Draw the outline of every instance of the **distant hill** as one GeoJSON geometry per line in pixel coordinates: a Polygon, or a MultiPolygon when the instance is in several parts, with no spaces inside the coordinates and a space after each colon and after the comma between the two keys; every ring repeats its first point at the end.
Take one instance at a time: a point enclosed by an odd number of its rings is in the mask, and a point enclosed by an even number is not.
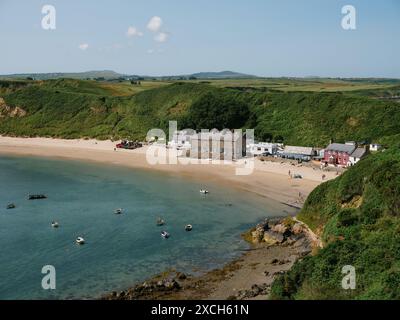
{"type": "Polygon", "coordinates": [[[189,76],[191,76],[200,79],[227,79],[248,78],[256,78],[256,76],[230,71],[223,71],[221,72],[203,72],[195,73],[189,76]]]}
{"type": "Polygon", "coordinates": [[[148,80],[153,79],[163,80],[168,79],[175,80],[195,78],[198,79],[231,79],[256,78],[256,76],[239,73],[231,71],[213,72],[202,72],[186,75],[158,76],[136,75],[121,74],[111,70],[103,70],[101,71],[93,71],[70,73],[28,73],[18,74],[0,75],[0,79],[24,79],[31,78],[37,80],[45,80],[65,78],[82,80],[91,79],[98,79],[111,80],[124,78],[125,79],[137,79],[139,78],[148,80]]]}
{"type": "Polygon", "coordinates": [[[112,79],[116,79],[125,76],[119,73],[109,70],[103,70],[101,71],[92,71],[72,73],[34,73],[18,74],[0,75],[0,78],[5,79],[21,79],[32,78],[36,80],[44,80],[64,78],[79,79],[90,79],[103,78],[106,80],[112,79]]]}

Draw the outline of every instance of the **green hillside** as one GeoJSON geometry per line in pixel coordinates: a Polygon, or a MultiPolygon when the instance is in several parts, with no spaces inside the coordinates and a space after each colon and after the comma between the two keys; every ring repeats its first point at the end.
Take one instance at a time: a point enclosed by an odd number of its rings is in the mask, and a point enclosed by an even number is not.
{"type": "Polygon", "coordinates": [[[190,82],[173,83],[175,84],[144,82],[139,87],[129,83],[113,84],[103,82],[61,79],[44,81],[0,81],[0,97],[4,100],[0,121],[0,133],[10,135],[33,136],[49,136],[69,138],[90,137],[102,139],[111,138],[126,138],[143,139],[149,129],[157,127],[166,128],[169,120],[178,120],[179,127],[204,128],[255,128],[257,137],[264,140],[281,140],[289,144],[323,146],[332,138],[338,141],[350,140],[369,140],[391,142],[400,132],[400,105],[394,101],[383,101],[361,96],[340,93],[300,92],[283,92],[249,88],[245,90],[230,88],[220,88],[212,85],[190,82]],[[24,116],[14,117],[8,116],[5,106],[12,108],[17,107],[25,111],[24,116]]]}
{"type": "Polygon", "coordinates": [[[292,270],[275,281],[272,292],[275,299],[396,299],[400,299],[400,150],[398,145],[390,149],[368,157],[337,179],[326,183],[316,188],[309,196],[299,216],[302,220],[310,225],[315,231],[322,230],[322,236],[325,246],[317,255],[308,257],[296,264],[292,270]],[[344,265],[351,265],[355,267],[356,273],[356,290],[345,291],[341,287],[341,280],[344,276],[341,271],[344,265]]]}

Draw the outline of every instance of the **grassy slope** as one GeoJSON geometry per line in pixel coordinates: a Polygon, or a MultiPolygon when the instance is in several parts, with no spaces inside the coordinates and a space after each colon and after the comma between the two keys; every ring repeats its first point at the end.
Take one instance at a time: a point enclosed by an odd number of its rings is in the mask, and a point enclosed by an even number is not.
{"type": "Polygon", "coordinates": [[[165,84],[144,82],[140,88],[123,83],[119,84],[90,81],[64,80],[52,80],[41,82],[31,82],[5,89],[0,87],[0,96],[11,106],[18,106],[29,112],[25,118],[4,118],[0,120],[0,132],[11,135],[36,135],[75,138],[83,136],[101,138],[113,138],[127,137],[143,139],[149,129],[156,127],[166,128],[168,120],[177,120],[183,126],[189,126],[201,122],[206,127],[237,124],[256,129],[256,137],[277,139],[283,137],[286,143],[291,144],[323,146],[332,138],[338,140],[355,139],[360,140],[367,139],[376,140],[400,134],[400,114],[398,110],[400,105],[392,101],[380,101],[364,97],[346,95],[341,93],[285,92],[259,90],[255,89],[241,90],[217,87],[205,84],[188,83],[165,84]],[[234,120],[235,114],[228,112],[230,105],[234,106],[244,121],[234,120]],[[204,120],[207,114],[214,114],[218,121],[212,119],[204,120]]]}
{"type": "Polygon", "coordinates": [[[299,216],[304,221],[317,231],[323,230],[322,235],[325,246],[317,255],[307,258],[296,264],[292,270],[275,281],[272,292],[275,299],[287,298],[292,299],[400,299],[400,150],[398,145],[392,148],[366,158],[339,178],[321,185],[310,194],[299,216]],[[357,284],[356,290],[345,291],[341,287],[341,280],[344,276],[341,271],[344,265],[351,265],[355,267],[357,284]]]}

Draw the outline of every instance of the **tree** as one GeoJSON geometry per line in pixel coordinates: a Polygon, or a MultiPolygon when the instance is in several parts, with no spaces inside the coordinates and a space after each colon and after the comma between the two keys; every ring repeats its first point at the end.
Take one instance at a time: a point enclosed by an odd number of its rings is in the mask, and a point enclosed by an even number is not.
{"type": "Polygon", "coordinates": [[[198,130],[203,129],[211,129],[215,128],[221,130],[226,128],[233,129],[237,129],[242,128],[245,124],[249,114],[249,109],[247,104],[237,98],[237,96],[225,95],[217,95],[213,93],[208,93],[190,106],[188,118],[191,127],[198,130]]]}

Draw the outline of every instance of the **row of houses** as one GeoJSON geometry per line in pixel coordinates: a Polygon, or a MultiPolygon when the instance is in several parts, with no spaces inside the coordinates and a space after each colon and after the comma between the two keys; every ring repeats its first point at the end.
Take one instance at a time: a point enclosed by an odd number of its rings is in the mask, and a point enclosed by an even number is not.
{"type": "Polygon", "coordinates": [[[328,165],[349,166],[354,165],[367,155],[371,151],[379,151],[383,147],[378,144],[370,144],[360,145],[356,142],[351,141],[344,144],[336,143],[332,143],[327,146],[324,151],[324,157],[323,161],[328,165]]]}
{"type": "Polygon", "coordinates": [[[286,146],[282,144],[278,143],[273,143],[260,142],[256,143],[247,145],[247,154],[254,156],[262,156],[260,155],[269,156],[277,156],[290,159],[296,160],[309,161],[319,156],[319,150],[315,148],[311,147],[291,146],[286,146]]]}
{"type": "Polygon", "coordinates": [[[255,156],[260,155],[271,155],[291,159],[304,161],[317,160],[322,162],[326,165],[341,166],[346,167],[354,165],[367,155],[371,151],[378,151],[383,147],[378,144],[360,145],[356,142],[347,142],[343,144],[339,143],[331,143],[324,149],[315,148],[313,147],[283,146],[279,144],[272,144],[258,143],[250,145],[249,152],[255,156]]]}
{"type": "Polygon", "coordinates": [[[227,159],[239,159],[245,156],[258,156],[267,155],[302,161],[318,160],[326,165],[341,166],[351,166],[357,163],[371,151],[377,151],[382,147],[378,144],[364,145],[360,146],[357,142],[335,143],[331,143],[324,149],[311,147],[293,146],[284,145],[280,143],[260,142],[251,143],[246,145],[246,139],[242,134],[226,130],[221,131],[215,130],[208,132],[198,133],[193,130],[176,131],[167,146],[180,150],[184,150],[186,155],[197,158],[206,159],[218,159],[222,160],[227,159]]]}

